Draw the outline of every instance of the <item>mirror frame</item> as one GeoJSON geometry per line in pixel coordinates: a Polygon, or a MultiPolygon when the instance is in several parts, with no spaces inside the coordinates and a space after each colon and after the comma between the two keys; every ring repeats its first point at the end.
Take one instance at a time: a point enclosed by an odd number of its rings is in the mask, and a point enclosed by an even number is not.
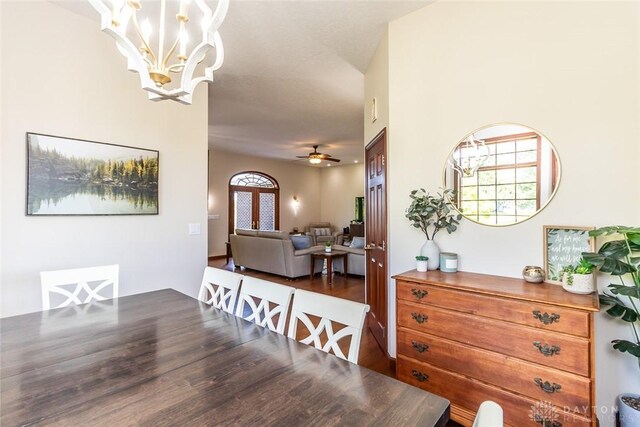
{"type": "Polygon", "coordinates": [[[545,134],[530,126],[514,122],[498,122],[480,127],[464,135],[456,144],[446,157],[442,175],[442,179],[443,189],[448,189],[446,181],[448,162],[460,144],[464,141],[471,135],[485,129],[496,126],[505,125],[514,125],[528,128],[535,132],[547,140],[555,154],[558,167],[557,174],[557,184],[548,199],[536,212],[525,219],[516,222],[505,224],[491,224],[483,223],[465,216],[455,203],[447,197],[448,202],[453,206],[456,211],[462,215],[464,219],[480,225],[492,227],[507,227],[521,224],[535,217],[546,208],[556,195],[560,186],[562,179],[562,166],[559,153],[557,148],[545,134]]]}

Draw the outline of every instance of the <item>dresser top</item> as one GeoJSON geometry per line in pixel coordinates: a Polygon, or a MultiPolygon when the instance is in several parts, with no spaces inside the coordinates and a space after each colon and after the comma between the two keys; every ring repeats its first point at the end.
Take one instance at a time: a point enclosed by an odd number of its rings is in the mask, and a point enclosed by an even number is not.
{"type": "Polygon", "coordinates": [[[547,283],[529,283],[522,279],[466,272],[445,273],[438,270],[418,273],[416,269],[393,276],[393,279],[426,284],[464,291],[468,291],[482,294],[498,296],[550,304],[590,311],[599,311],[599,305],[598,294],[582,295],[574,294],[563,290],[561,286],[547,283]]]}

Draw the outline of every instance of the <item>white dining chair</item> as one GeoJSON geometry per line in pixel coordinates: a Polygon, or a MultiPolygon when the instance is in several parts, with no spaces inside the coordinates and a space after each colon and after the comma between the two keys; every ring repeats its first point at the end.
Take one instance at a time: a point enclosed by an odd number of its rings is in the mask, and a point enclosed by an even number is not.
{"type": "Polygon", "coordinates": [[[309,336],[299,341],[305,344],[311,344],[316,348],[328,353],[333,352],[336,356],[357,364],[360,344],[366,313],[370,310],[368,305],[330,296],[297,289],[294,295],[288,334],[289,338],[296,339],[298,322],[302,322],[309,332],[309,336]],[[339,346],[339,341],[350,336],[351,338],[347,357],[339,346]],[[316,328],[308,315],[321,318],[316,328]],[[345,325],[342,329],[334,332],[333,322],[345,325]],[[323,331],[326,335],[327,339],[325,343],[320,342],[323,331]]]}
{"type": "Polygon", "coordinates": [[[284,335],[286,320],[292,296],[294,294],[295,288],[247,276],[243,280],[238,299],[238,304],[236,312],[236,316],[240,317],[276,332],[284,335]],[[245,316],[245,306],[250,309],[250,313],[245,316]],[[277,324],[275,320],[277,317],[277,324]]]}
{"type": "Polygon", "coordinates": [[[198,297],[200,301],[229,313],[233,314],[241,281],[242,281],[244,276],[236,273],[221,269],[210,267],[206,267],[198,297]]]}
{"type": "Polygon", "coordinates": [[[43,310],[65,307],[71,304],[84,304],[93,301],[101,301],[118,297],[119,265],[102,266],[41,272],[42,302],[43,310]],[[52,294],[58,294],[64,297],[61,303],[52,304],[52,294]],[[110,286],[111,295],[106,294],[110,286]]]}
{"type": "Polygon", "coordinates": [[[503,412],[502,407],[498,404],[492,401],[484,401],[480,406],[476,415],[473,425],[473,427],[503,427],[503,412]]]}

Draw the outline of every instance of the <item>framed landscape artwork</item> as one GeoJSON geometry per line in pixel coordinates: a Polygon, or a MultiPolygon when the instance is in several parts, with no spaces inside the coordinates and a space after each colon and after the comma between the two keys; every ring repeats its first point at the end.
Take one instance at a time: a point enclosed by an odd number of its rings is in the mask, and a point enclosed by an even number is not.
{"type": "Polygon", "coordinates": [[[159,151],[32,133],[27,133],[27,190],[26,211],[27,215],[41,216],[50,215],[151,215],[158,214],[159,151]]]}
{"type": "Polygon", "coordinates": [[[552,226],[544,226],[544,268],[547,280],[546,281],[551,283],[560,284],[561,277],[563,268],[570,265],[576,266],[580,260],[582,252],[595,252],[595,239],[589,236],[589,231],[594,229],[594,227],[552,226]]]}

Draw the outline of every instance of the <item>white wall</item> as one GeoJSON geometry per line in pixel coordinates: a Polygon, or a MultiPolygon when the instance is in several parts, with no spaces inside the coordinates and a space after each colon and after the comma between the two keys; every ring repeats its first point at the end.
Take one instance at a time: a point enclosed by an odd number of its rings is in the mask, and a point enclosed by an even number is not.
{"type": "Polygon", "coordinates": [[[92,21],[44,1],[16,2],[2,1],[0,5],[2,19],[0,27],[2,72],[1,79],[1,184],[2,316],[41,310],[39,271],[116,263],[121,265],[121,295],[172,287],[191,296],[196,294],[206,260],[207,106],[206,88],[200,87],[191,107],[168,101],[153,103],[139,87],[137,74],[127,72],[125,59],[118,53],[112,39],[100,32],[98,19],[92,21]],[[51,134],[160,150],[159,202],[160,214],[156,216],[66,217],[25,217],[25,135],[27,131],[51,134]],[[188,223],[202,223],[202,235],[187,236],[188,223]]]}
{"type": "MultiPolygon", "coordinates": [[[[437,239],[442,249],[459,253],[461,270],[520,277],[523,265],[542,265],[542,226],[548,224],[603,226],[611,224],[640,225],[637,171],[640,167],[640,4],[633,3],[592,2],[438,2],[390,23],[388,44],[389,100],[389,191],[390,275],[414,268],[413,259],[425,237],[410,227],[404,215],[411,190],[420,186],[435,191],[441,186],[442,169],[449,151],[467,133],[481,126],[498,122],[514,122],[528,125],[543,132],[556,146],[562,165],[562,180],[557,194],[547,208],[533,219],[519,225],[499,228],[478,225],[465,220],[454,235],[440,234],[437,239]]],[[[628,328],[599,314],[596,318],[596,343],[597,405],[611,407],[618,392],[640,390],[640,377],[634,358],[612,351],[609,341],[615,338],[631,338],[628,328]]],[[[374,61],[366,77],[365,88],[376,87],[384,93],[384,85],[375,82],[383,76],[385,66],[374,61]]],[[[602,426],[613,426],[611,417],[601,416],[602,426]]],[[[395,355],[395,332],[391,327],[390,346],[395,355]]],[[[391,303],[390,323],[395,321],[395,305],[391,303]]]]}
{"type": "Polygon", "coordinates": [[[209,221],[209,256],[218,256],[226,253],[225,244],[228,240],[228,186],[230,178],[237,173],[245,171],[257,171],[265,173],[276,179],[280,186],[280,230],[291,231],[295,226],[302,230],[311,222],[323,220],[321,216],[320,195],[320,169],[307,166],[303,163],[296,163],[215,150],[210,150],[209,179],[209,214],[219,215],[219,219],[209,221]],[[295,195],[300,203],[297,214],[292,207],[292,202],[295,195]]]}
{"type": "Polygon", "coordinates": [[[349,225],[351,220],[355,219],[355,197],[364,197],[364,163],[360,163],[351,165],[321,168],[321,220],[329,222],[339,230],[349,225]]]}

